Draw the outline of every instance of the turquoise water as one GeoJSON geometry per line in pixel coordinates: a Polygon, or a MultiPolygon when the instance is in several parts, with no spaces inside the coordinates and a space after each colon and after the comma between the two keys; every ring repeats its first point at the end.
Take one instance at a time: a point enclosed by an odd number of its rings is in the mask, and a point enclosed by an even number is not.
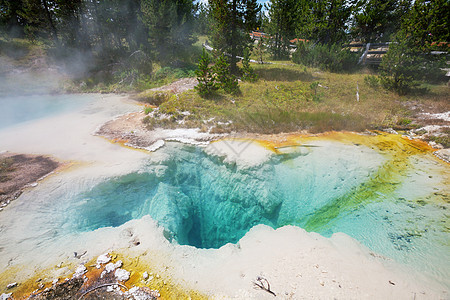
{"type": "Polygon", "coordinates": [[[375,252],[404,263],[414,265],[440,278],[448,278],[449,245],[447,205],[448,195],[436,195],[433,186],[441,179],[429,175],[426,169],[436,167],[435,163],[422,161],[417,170],[411,165],[411,172],[405,174],[402,182],[385,182],[387,178],[381,178],[379,168],[387,162],[383,156],[363,146],[346,146],[336,143],[307,149],[301,148],[288,155],[273,155],[271,159],[258,167],[242,168],[235,164],[224,163],[221,158],[207,155],[201,148],[168,143],[164,150],[170,157],[162,162],[149,162],[144,171],[110,179],[78,195],[69,209],[66,222],[73,231],[82,232],[94,230],[102,227],[117,226],[149,214],[165,228],[165,235],[170,241],[202,248],[218,248],[227,243],[237,243],[249,229],[258,224],[265,224],[275,228],[290,224],[314,231],[328,237],[337,232],[343,232],[353,237],[375,252]],[[333,148],[334,154],[323,158],[333,148]],[[331,213],[332,218],[324,213],[324,208],[331,213]],[[365,187],[373,189],[369,195],[365,187]],[[415,184],[419,179],[422,185],[415,184]],[[395,188],[386,188],[386,184],[395,188]]]}
{"type": "Polygon", "coordinates": [[[61,113],[68,112],[85,104],[87,100],[92,97],[88,95],[50,95],[21,95],[15,96],[7,95],[0,98],[0,129],[6,128],[12,126],[29,121],[55,115],[61,113]]]}
{"type": "MultiPolygon", "coordinates": [[[[139,218],[148,214],[161,223],[166,229],[169,236],[181,244],[187,244],[202,248],[217,248],[229,242],[235,243],[254,225],[265,224],[275,228],[288,223],[301,225],[308,215],[336,195],[344,193],[350,187],[363,181],[371,170],[357,170],[354,162],[354,173],[350,177],[345,170],[336,170],[340,165],[323,168],[314,169],[313,162],[319,158],[319,153],[300,152],[289,157],[275,156],[267,163],[256,168],[242,169],[233,164],[223,164],[220,158],[208,155],[200,148],[184,146],[170,146],[164,150],[171,152],[171,158],[162,164],[149,165],[147,172],[130,174],[107,181],[80,195],[81,199],[74,215],[80,216],[74,222],[78,230],[87,231],[106,226],[118,226],[134,218],[139,218]],[[311,155],[309,160],[300,159],[311,155]],[[302,168],[298,168],[298,164],[303,164],[302,168]]],[[[350,168],[350,157],[348,163],[350,168]]]]}

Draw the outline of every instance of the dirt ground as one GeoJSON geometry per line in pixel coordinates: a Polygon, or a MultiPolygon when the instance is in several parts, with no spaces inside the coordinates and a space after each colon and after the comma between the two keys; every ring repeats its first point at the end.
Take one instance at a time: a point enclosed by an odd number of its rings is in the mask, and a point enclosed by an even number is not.
{"type": "Polygon", "coordinates": [[[4,207],[11,201],[20,196],[26,187],[31,186],[38,180],[53,171],[61,165],[59,163],[48,157],[37,155],[29,155],[9,153],[4,153],[0,155],[0,207],[4,207]]]}
{"type": "Polygon", "coordinates": [[[163,86],[158,88],[151,89],[151,90],[156,91],[170,91],[174,93],[175,94],[182,93],[189,90],[194,88],[198,83],[197,79],[195,78],[183,78],[181,79],[176,81],[168,85],[163,86]]]}

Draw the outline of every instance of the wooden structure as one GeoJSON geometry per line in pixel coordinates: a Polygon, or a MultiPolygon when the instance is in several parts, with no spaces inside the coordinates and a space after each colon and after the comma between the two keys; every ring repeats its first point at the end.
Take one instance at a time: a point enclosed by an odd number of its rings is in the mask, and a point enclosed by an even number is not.
{"type": "Polygon", "coordinates": [[[349,46],[353,48],[357,48],[364,47],[364,51],[360,58],[358,62],[358,64],[367,65],[378,65],[381,63],[382,57],[388,50],[389,48],[389,42],[385,43],[369,43],[365,44],[359,43],[353,43],[349,45],[349,46]]]}

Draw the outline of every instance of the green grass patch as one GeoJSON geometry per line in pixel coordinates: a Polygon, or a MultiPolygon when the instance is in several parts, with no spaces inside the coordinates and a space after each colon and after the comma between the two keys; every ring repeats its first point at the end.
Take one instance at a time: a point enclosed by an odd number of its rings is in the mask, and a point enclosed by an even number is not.
{"type": "Polygon", "coordinates": [[[151,113],[153,110],[153,108],[151,107],[147,107],[144,109],[144,113],[147,114],[151,113]]]}
{"type": "Polygon", "coordinates": [[[22,39],[15,39],[7,40],[0,38],[0,55],[4,55],[15,60],[19,60],[25,57],[30,53],[32,46],[32,45],[29,41],[22,39]]]}
{"type": "Polygon", "coordinates": [[[241,95],[231,95],[219,92],[206,99],[201,97],[194,91],[189,91],[162,102],[153,120],[146,120],[150,127],[196,127],[215,132],[229,132],[233,131],[263,133],[275,133],[295,131],[304,129],[314,132],[338,130],[362,131],[369,129],[392,127],[412,127],[411,113],[405,105],[409,101],[419,101],[425,103],[445,103],[449,92],[440,86],[433,86],[428,98],[421,96],[402,96],[380,89],[374,89],[371,83],[365,80],[366,74],[361,73],[349,74],[340,74],[320,71],[302,66],[289,64],[267,65],[252,64],[260,79],[256,83],[240,82],[241,95]],[[157,116],[165,116],[160,121],[157,116]],[[355,95],[359,92],[359,101],[355,95]]]}

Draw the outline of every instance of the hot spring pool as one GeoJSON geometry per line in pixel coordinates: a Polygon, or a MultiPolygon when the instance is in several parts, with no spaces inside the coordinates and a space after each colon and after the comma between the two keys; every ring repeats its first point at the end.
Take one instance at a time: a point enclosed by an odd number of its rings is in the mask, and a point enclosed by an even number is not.
{"type": "Polygon", "coordinates": [[[274,228],[292,225],[329,237],[338,231],[347,234],[369,248],[375,256],[382,256],[412,268],[449,287],[450,270],[449,207],[448,188],[450,175],[448,165],[434,157],[428,148],[419,142],[410,141],[397,135],[380,134],[372,136],[349,133],[333,133],[307,137],[296,137],[286,144],[274,145],[267,141],[245,141],[253,146],[252,151],[226,150],[229,141],[225,140],[202,147],[169,142],[155,153],[144,153],[117,146],[92,135],[98,125],[125,111],[137,111],[141,108],[114,98],[98,98],[90,104],[77,106],[90,98],[73,95],[35,108],[31,98],[23,116],[17,115],[12,123],[3,120],[1,134],[5,149],[53,155],[65,160],[81,162],[78,166],[46,180],[10,204],[2,213],[0,221],[0,264],[5,270],[19,266],[42,266],[54,260],[73,261],[73,251],[83,251],[104,243],[112,247],[128,225],[149,215],[162,227],[164,236],[174,248],[179,244],[198,248],[217,249],[229,243],[237,243],[255,225],[264,224],[274,228]],[[74,113],[35,122],[31,120],[73,110],[74,113]],[[104,237],[111,239],[98,243],[96,239],[104,237]],[[28,121],[24,126],[11,126],[28,121]]]}
{"type": "Polygon", "coordinates": [[[416,268],[442,280],[450,276],[448,197],[444,186],[448,183],[448,171],[446,166],[432,158],[431,154],[424,155],[415,145],[400,138],[390,141],[380,139],[373,148],[359,144],[317,140],[310,142],[308,146],[292,146],[280,150],[261,165],[244,167],[232,162],[225,162],[223,157],[209,154],[203,148],[175,143],[168,143],[163,151],[167,154],[165,159],[156,161],[149,160],[140,171],[107,179],[66,199],[58,199],[56,203],[61,218],[59,226],[65,231],[73,234],[92,231],[104,227],[116,227],[134,219],[149,215],[165,228],[165,236],[170,242],[202,248],[218,248],[228,243],[237,243],[254,225],[263,224],[276,228],[288,225],[295,225],[328,237],[337,232],[344,232],[379,254],[416,268]]]}
{"type": "Polygon", "coordinates": [[[12,126],[22,123],[63,113],[68,112],[79,107],[93,99],[93,95],[75,95],[71,94],[63,95],[51,95],[45,94],[43,95],[5,95],[0,97],[0,130],[12,126]]]}

